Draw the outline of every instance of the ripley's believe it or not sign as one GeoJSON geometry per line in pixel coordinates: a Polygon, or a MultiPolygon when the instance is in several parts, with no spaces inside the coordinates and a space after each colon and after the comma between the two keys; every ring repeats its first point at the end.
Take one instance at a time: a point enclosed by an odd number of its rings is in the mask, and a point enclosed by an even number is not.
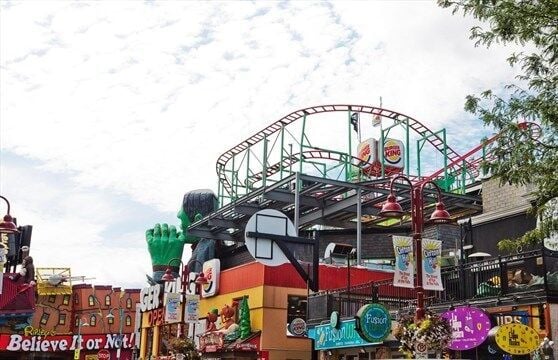
{"type": "MultiPolygon", "coordinates": [[[[118,349],[120,335],[116,334],[92,334],[77,336],[79,335],[59,335],[37,336],[28,336],[16,334],[8,335],[3,333],[0,337],[0,351],[29,352],[45,352],[72,351],[79,349],[88,351],[106,349],[118,349]]],[[[123,334],[121,348],[128,349],[133,347],[135,343],[134,334],[123,334]]]]}
{"type": "Polygon", "coordinates": [[[474,348],[483,343],[487,337],[491,328],[491,323],[487,314],[483,311],[477,308],[465,306],[460,306],[452,310],[444,312],[442,315],[450,324],[452,331],[452,340],[448,346],[452,350],[466,350],[474,348]]]}

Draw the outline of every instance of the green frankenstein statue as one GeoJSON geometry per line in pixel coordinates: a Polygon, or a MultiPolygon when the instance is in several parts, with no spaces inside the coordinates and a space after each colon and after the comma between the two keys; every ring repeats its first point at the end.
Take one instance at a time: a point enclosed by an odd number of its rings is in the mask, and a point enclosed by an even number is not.
{"type": "Polygon", "coordinates": [[[199,272],[202,270],[200,265],[206,261],[215,257],[215,240],[195,237],[188,234],[188,226],[214,211],[217,207],[217,199],[214,193],[210,190],[202,189],[204,190],[195,190],[188,192],[184,195],[182,206],[177,215],[181,222],[180,226],[181,230],[177,230],[175,226],[164,223],[160,224],[155,224],[154,228],[146,230],[146,239],[152,263],[153,274],[147,277],[150,284],[162,283],[161,279],[167,268],[171,268],[174,276],[178,277],[180,262],[170,260],[182,258],[185,243],[192,244],[192,255],[189,264],[189,271],[199,272]]]}

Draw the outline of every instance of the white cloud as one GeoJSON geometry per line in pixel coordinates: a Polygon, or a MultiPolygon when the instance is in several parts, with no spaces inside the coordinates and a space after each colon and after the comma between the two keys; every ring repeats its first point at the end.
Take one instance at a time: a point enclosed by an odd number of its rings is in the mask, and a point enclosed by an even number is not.
{"type": "MultiPolygon", "coordinates": [[[[143,241],[143,231],[157,221],[175,222],[173,215],[185,191],[197,188],[216,188],[215,163],[218,155],[289,112],[312,105],[338,103],[378,105],[382,95],[384,107],[410,115],[436,130],[444,126],[458,138],[448,140],[469,148],[477,144],[480,124],[461,111],[465,95],[509,82],[515,73],[503,62],[510,49],[496,48],[489,50],[474,47],[467,34],[472,22],[426,2],[260,2],[80,2],[2,3],[0,41],[0,116],[0,141],[3,154],[11,154],[16,161],[2,161],[2,170],[1,189],[18,209],[20,220],[35,225],[33,247],[53,247],[48,257],[52,262],[66,263],[80,271],[114,283],[142,281],[149,262],[143,241]],[[115,222],[129,212],[126,205],[116,203],[115,194],[150,209],[154,219],[141,218],[136,228],[113,238],[115,222]],[[130,249],[114,253],[134,260],[119,262],[114,276],[107,264],[94,265],[113,246],[130,243],[130,249]],[[45,176],[63,180],[63,185],[41,179],[45,176]],[[27,176],[33,176],[25,182],[12,175],[27,176]],[[70,252],[60,249],[80,245],[70,252]]],[[[324,143],[340,141],[337,133],[318,128],[324,143]]]]}

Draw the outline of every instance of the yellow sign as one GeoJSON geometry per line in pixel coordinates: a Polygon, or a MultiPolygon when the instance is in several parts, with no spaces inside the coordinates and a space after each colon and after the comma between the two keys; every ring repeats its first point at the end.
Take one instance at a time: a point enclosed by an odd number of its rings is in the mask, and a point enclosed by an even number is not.
{"type": "Polygon", "coordinates": [[[77,347],[74,351],[74,360],[79,360],[80,358],[80,349],[78,348],[77,347]]]}
{"type": "Polygon", "coordinates": [[[500,326],[497,331],[495,337],[496,342],[499,347],[506,352],[513,355],[526,355],[537,349],[539,344],[539,336],[535,329],[519,323],[512,323],[500,326]]]}

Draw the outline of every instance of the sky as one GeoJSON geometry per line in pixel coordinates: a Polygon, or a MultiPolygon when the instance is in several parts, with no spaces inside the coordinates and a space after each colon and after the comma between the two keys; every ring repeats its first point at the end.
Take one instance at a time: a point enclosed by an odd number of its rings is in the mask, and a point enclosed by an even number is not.
{"type": "MultiPolygon", "coordinates": [[[[8,198],[19,225],[33,225],[31,253],[36,267],[70,267],[73,275],[91,277],[90,283],[140,289],[146,285],[145,274],[152,273],[144,232],[156,223],[179,224],[176,215],[186,191],[203,188],[218,190],[214,163],[220,154],[292,111],[315,105],[332,104],[378,105],[381,96],[383,107],[412,116],[432,129],[447,128],[449,145],[463,153],[479,143],[482,136],[489,132],[477,118],[463,111],[465,96],[489,89],[500,89],[517,74],[504,61],[513,50],[501,47],[487,49],[474,46],[468,31],[476,22],[437,7],[434,1],[247,2],[143,1],[0,1],[0,194],[8,198]]],[[[336,134],[324,130],[322,142],[335,141],[336,134]]],[[[0,214],[5,214],[5,204],[0,203],[0,214]]]]}

